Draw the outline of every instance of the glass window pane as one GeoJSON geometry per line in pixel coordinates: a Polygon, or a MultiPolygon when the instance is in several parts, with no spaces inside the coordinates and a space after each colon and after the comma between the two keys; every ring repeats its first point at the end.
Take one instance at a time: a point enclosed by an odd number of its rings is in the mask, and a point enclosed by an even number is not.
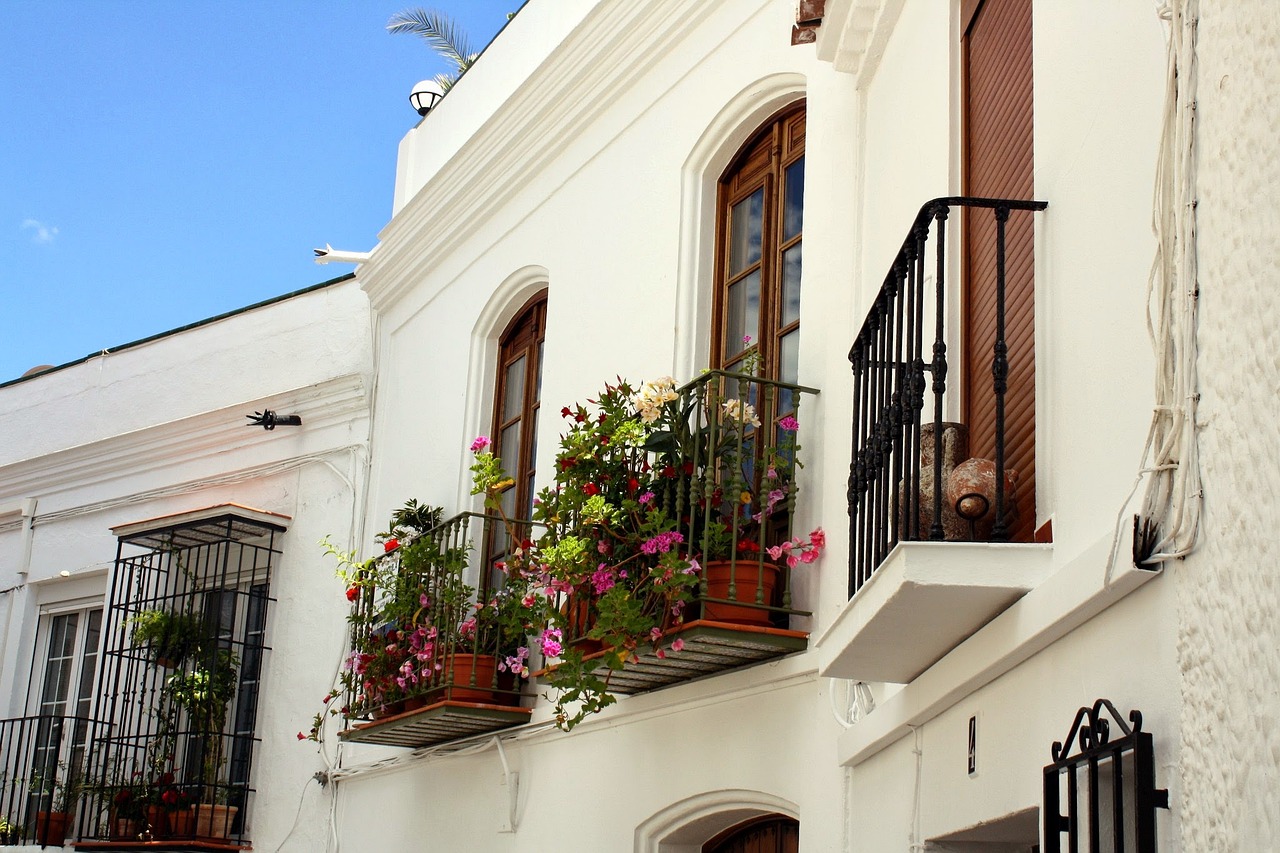
{"type": "Polygon", "coordinates": [[[783,240],[789,240],[802,232],[803,198],[804,168],[804,161],[803,157],[785,169],[783,240]]]}
{"type": "Polygon", "coordinates": [[[760,305],[760,273],[758,270],[729,287],[727,298],[725,328],[725,360],[730,359],[748,347],[743,339],[749,336],[753,342],[758,341],[760,337],[759,325],[760,305]]]}
{"type": "Polygon", "coordinates": [[[518,421],[503,429],[500,437],[499,452],[503,468],[508,475],[515,476],[520,469],[521,449],[520,422],[518,421]]]}
{"type": "Polygon", "coordinates": [[[544,345],[540,342],[537,349],[537,362],[535,366],[536,370],[536,383],[533,396],[534,402],[539,401],[541,389],[543,373],[543,355],[544,345]]]}
{"type": "Polygon", "coordinates": [[[802,254],[802,242],[786,250],[783,255],[782,274],[783,278],[782,287],[781,323],[783,327],[798,320],[800,315],[800,297],[802,254]]]}
{"type": "Polygon", "coordinates": [[[798,383],[799,330],[795,330],[783,337],[780,344],[779,363],[779,379],[783,382],[794,384],[798,383]]]}
{"type": "Polygon", "coordinates": [[[730,213],[730,276],[735,275],[760,260],[761,254],[763,195],[763,189],[759,189],[750,196],[732,207],[730,213]]]}
{"type": "Polygon", "coordinates": [[[524,384],[526,368],[524,355],[507,366],[506,371],[501,419],[505,421],[518,416],[521,412],[524,394],[524,384]]]}

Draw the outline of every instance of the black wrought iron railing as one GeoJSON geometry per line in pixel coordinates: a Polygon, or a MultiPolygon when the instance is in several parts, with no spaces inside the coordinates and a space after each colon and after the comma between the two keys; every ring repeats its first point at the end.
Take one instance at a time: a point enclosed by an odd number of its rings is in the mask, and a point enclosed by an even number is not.
{"type": "Polygon", "coordinates": [[[351,653],[347,661],[347,717],[392,715],[442,701],[518,705],[522,695],[519,681],[503,664],[526,640],[516,621],[504,618],[519,611],[519,601],[506,600],[504,559],[520,543],[510,541],[513,532],[527,539],[533,526],[530,522],[505,523],[499,516],[465,511],[404,542],[368,566],[352,609],[351,653]]]}
{"type": "Polygon", "coordinates": [[[800,498],[799,470],[803,467],[799,434],[805,398],[819,393],[817,389],[746,374],[711,369],[677,390],[683,429],[668,447],[659,446],[653,461],[656,470],[669,472],[669,487],[661,492],[669,516],[684,521],[684,539],[703,566],[699,595],[700,617],[709,620],[784,625],[792,611],[791,565],[804,550],[781,548],[794,538],[794,521],[800,498]]]}
{"type": "Polygon", "coordinates": [[[38,715],[0,720],[0,845],[37,844],[58,844],[73,833],[72,819],[78,815],[84,817],[93,807],[82,802],[87,749],[106,726],[88,718],[38,715]]]}
{"type": "Polygon", "coordinates": [[[1047,207],[1047,202],[963,197],[934,198],[920,209],[890,268],[848,355],[854,376],[852,457],[848,488],[849,528],[849,595],[861,587],[900,540],[945,539],[942,473],[945,443],[953,426],[944,421],[948,388],[948,311],[958,289],[948,285],[947,225],[950,212],[956,207],[995,218],[995,341],[992,354],[992,386],[995,402],[994,496],[972,495],[966,497],[993,505],[980,508],[983,514],[994,511],[989,539],[1007,538],[1011,506],[1006,493],[1005,410],[1010,355],[1006,338],[1006,226],[1011,215],[1028,216],[1047,207]],[[931,393],[930,416],[925,417],[927,391],[931,393]],[[930,341],[931,357],[925,361],[926,341],[930,341]]]}

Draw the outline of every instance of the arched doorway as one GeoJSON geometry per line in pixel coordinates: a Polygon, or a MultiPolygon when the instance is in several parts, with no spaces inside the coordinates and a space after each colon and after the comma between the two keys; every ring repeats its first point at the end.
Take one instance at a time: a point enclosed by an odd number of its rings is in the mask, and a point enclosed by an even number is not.
{"type": "Polygon", "coordinates": [[[778,813],[758,817],[730,827],[703,845],[701,853],[798,853],[799,821],[778,813]]]}

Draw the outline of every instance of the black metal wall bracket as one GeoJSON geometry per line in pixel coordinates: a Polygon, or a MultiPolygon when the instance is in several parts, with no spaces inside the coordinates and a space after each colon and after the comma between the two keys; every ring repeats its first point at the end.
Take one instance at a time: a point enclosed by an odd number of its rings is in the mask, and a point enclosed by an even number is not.
{"type": "Polygon", "coordinates": [[[302,426],[302,420],[300,415],[278,415],[271,409],[245,416],[249,419],[248,426],[261,426],[266,430],[271,431],[277,426],[302,426]]]}

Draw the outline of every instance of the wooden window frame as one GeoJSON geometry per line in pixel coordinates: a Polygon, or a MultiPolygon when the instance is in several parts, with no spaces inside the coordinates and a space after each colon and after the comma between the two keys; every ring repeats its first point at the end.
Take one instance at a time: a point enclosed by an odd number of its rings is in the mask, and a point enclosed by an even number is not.
{"type": "Polygon", "coordinates": [[[536,476],[536,427],[541,404],[540,393],[541,352],[545,339],[548,290],[543,289],[526,301],[499,337],[498,344],[492,425],[493,452],[501,458],[506,471],[515,481],[516,496],[514,513],[517,518],[527,515],[533,495],[533,483],[536,476]],[[524,388],[518,416],[504,419],[507,368],[521,357],[525,358],[524,388]],[[503,430],[520,421],[520,447],[519,458],[512,460],[503,455],[502,439],[503,430]]]}
{"type": "Polygon", "coordinates": [[[787,169],[805,157],[806,100],[800,99],[772,114],[737,152],[719,179],[717,193],[715,277],[710,339],[710,366],[714,369],[734,370],[753,350],[759,352],[764,376],[771,379],[779,379],[781,341],[788,334],[799,329],[800,318],[781,326],[784,252],[803,242],[803,225],[794,237],[784,240],[785,189],[784,178],[787,169]],[[726,358],[727,331],[725,327],[729,286],[751,275],[756,269],[760,270],[760,329],[764,330],[750,346],[726,358]],[[732,276],[729,269],[730,209],[764,187],[762,212],[761,259],[732,276]]]}

